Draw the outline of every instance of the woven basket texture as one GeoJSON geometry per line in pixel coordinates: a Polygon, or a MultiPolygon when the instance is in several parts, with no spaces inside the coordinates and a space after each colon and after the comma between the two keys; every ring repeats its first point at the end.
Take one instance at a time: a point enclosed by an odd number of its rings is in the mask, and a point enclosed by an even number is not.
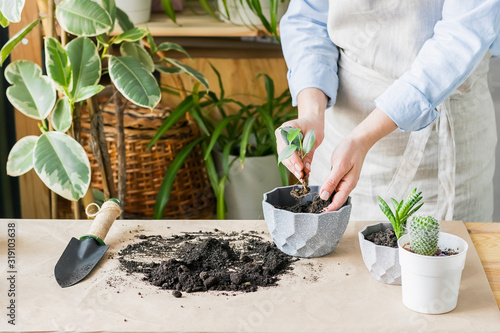
{"type": "MultiPolygon", "coordinates": [[[[126,106],[124,112],[124,128],[126,151],[126,190],[124,211],[127,218],[147,218],[153,216],[157,194],[160,188],[165,172],[182,148],[191,142],[197,137],[199,132],[196,124],[186,120],[177,122],[150,150],[145,149],[157,130],[169,113],[167,109],[159,107],[151,111],[147,109],[142,109],[128,102],[124,102],[126,106]]],[[[209,182],[202,154],[200,147],[195,147],[179,171],[173,185],[169,200],[163,215],[167,219],[196,219],[213,218],[215,203],[213,192],[209,182]]],[[[111,162],[115,187],[118,188],[118,157],[116,143],[116,120],[114,108],[114,104],[108,103],[102,111],[104,130],[111,162]]],[[[82,120],[81,143],[87,152],[91,164],[92,174],[91,184],[93,188],[102,190],[102,180],[97,161],[91,151],[90,146],[90,122],[87,114],[82,111],[82,120]]]]}

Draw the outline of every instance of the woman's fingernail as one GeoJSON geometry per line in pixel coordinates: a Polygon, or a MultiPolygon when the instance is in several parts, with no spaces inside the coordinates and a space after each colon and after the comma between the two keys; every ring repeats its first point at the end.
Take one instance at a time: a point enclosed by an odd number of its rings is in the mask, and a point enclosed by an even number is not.
{"type": "Polygon", "coordinates": [[[294,166],[296,170],[296,172],[300,172],[299,173],[303,170],[298,166],[300,165],[296,164],[294,166]]]}
{"type": "Polygon", "coordinates": [[[323,200],[328,200],[330,196],[329,192],[325,190],[321,192],[320,197],[323,200]]]}
{"type": "Polygon", "coordinates": [[[311,164],[307,162],[305,165],[305,166],[310,172],[311,168],[311,164]]]}
{"type": "Polygon", "coordinates": [[[294,172],[295,177],[299,180],[301,179],[301,173],[300,173],[296,171],[297,172],[294,172]]]}

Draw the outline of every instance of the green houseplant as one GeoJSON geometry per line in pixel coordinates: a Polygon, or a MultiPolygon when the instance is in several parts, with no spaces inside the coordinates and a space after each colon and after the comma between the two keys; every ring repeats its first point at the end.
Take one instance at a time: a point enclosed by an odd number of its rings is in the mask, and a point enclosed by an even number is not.
{"type": "Polygon", "coordinates": [[[378,223],[366,226],[358,235],[362,254],[364,262],[373,277],[379,281],[388,284],[401,284],[401,268],[399,264],[399,259],[397,247],[397,241],[405,232],[406,225],[408,218],[418,211],[422,207],[423,203],[417,205],[422,199],[422,192],[418,192],[416,188],[410,192],[406,199],[399,201],[391,197],[391,200],[394,210],[393,212],[388,204],[378,195],[378,199],[380,203],[379,207],[386,216],[390,223],[378,223]]]}
{"type": "MultiPolygon", "coordinates": [[[[257,76],[263,78],[266,89],[265,103],[259,104],[244,104],[232,98],[225,96],[224,88],[219,74],[216,69],[212,67],[219,79],[220,96],[211,91],[205,92],[200,92],[196,89],[179,105],[165,121],[151,142],[150,146],[177,121],[188,112],[195,119],[204,135],[185,148],[184,152],[180,154],[166,174],[157,201],[155,209],[155,217],[159,218],[168,200],[171,187],[176,175],[176,169],[182,165],[184,158],[194,146],[201,145],[204,153],[205,164],[207,168],[209,178],[217,200],[217,219],[224,219],[226,211],[224,196],[226,184],[230,179],[230,169],[233,164],[238,163],[244,168],[245,157],[273,155],[277,157],[276,145],[274,133],[276,127],[288,120],[296,117],[296,109],[291,106],[291,100],[288,89],[276,97],[272,80],[267,74],[257,76]],[[217,171],[212,154],[213,150],[220,151],[222,169],[217,171]],[[236,106],[236,112],[231,114],[225,109],[236,106]]],[[[283,185],[288,183],[288,175],[284,167],[279,166],[280,173],[283,185]]]]}
{"type": "MultiPolygon", "coordinates": [[[[102,6],[92,0],[66,0],[55,7],[49,2],[49,22],[56,20],[62,31],[62,42],[52,36],[46,36],[44,43],[46,75],[42,75],[42,69],[34,63],[21,60],[8,65],[5,72],[6,78],[11,85],[7,90],[7,98],[17,109],[27,116],[39,120],[41,135],[22,138],[12,147],[7,164],[8,175],[20,176],[33,168],[44,183],[54,192],[69,200],[76,201],[86,194],[90,181],[90,167],[87,155],[78,141],[79,112],[85,102],[91,111],[96,105],[95,95],[105,87],[101,84],[108,76],[115,91],[114,96],[122,96],[136,105],[152,110],[161,100],[161,92],[157,81],[152,73],[156,71],[169,74],[189,74],[208,87],[208,83],[200,73],[176,60],[157,56],[157,52],[178,51],[188,55],[179,45],[172,43],[156,44],[147,30],[135,27],[124,12],[116,7],[114,0],[102,0],[102,6]],[[116,36],[111,34],[116,23],[124,32],[116,36]],[[66,44],[66,32],[72,40],[66,44]],[[142,41],[146,37],[148,50],[142,41]]],[[[0,20],[5,27],[9,21],[18,22],[25,1],[16,0],[6,5],[6,1],[0,2],[0,20]]],[[[11,51],[41,20],[35,20],[6,44],[0,52],[2,63],[11,51]]],[[[118,130],[123,130],[123,109],[117,108],[118,130]]],[[[110,164],[105,161],[107,150],[105,143],[100,149],[103,167],[110,164]]],[[[123,166],[119,176],[121,184],[125,178],[125,157],[122,155],[123,166]]],[[[123,200],[125,188],[121,186],[119,196],[123,200]]],[[[112,181],[108,172],[108,186],[112,188],[112,181]]]]}
{"type": "MultiPolygon", "coordinates": [[[[245,25],[251,28],[255,28],[257,24],[261,24],[268,33],[279,40],[278,25],[280,19],[286,9],[289,0],[219,0],[215,2],[211,2],[206,0],[199,0],[198,2],[206,13],[219,20],[221,19],[236,24],[245,25]]],[[[171,0],[162,0],[163,7],[165,13],[173,22],[177,22],[176,14],[173,7],[171,0]]]]}

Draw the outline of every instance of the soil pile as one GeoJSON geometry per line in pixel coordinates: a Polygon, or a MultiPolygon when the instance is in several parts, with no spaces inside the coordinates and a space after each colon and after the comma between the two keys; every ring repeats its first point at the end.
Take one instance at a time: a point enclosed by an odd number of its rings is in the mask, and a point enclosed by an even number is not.
{"type": "Polygon", "coordinates": [[[167,238],[160,236],[140,236],[144,241],[128,246],[118,254],[122,269],[130,273],[144,273],[144,280],[163,289],[190,292],[196,292],[212,290],[223,291],[256,291],[259,286],[273,286],[279,280],[279,276],[291,269],[290,265],[295,259],[282,253],[274,244],[263,240],[260,236],[250,233],[243,234],[199,233],[195,235],[189,234],[167,238]]]}
{"type": "Polygon", "coordinates": [[[365,239],[369,240],[377,245],[386,246],[396,248],[398,247],[397,242],[397,238],[393,229],[391,228],[387,228],[389,229],[382,230],[365,236],[365,239]]]}
{"type": "MultiPolygon", "coordinates": [[[[328,200],[322,200],[318,195],[314,196],[313,200],[308,200],[304,202],[299,202],[292,206],[277,206],[277,208],[290,211],[294,213],[322,213],[325,208],[332,203],[333,197],[335,193],[333,193],[328,200]]],[[[294,189],[290,192],[292,196],[296,196],[293,193],[294,189]]]]}

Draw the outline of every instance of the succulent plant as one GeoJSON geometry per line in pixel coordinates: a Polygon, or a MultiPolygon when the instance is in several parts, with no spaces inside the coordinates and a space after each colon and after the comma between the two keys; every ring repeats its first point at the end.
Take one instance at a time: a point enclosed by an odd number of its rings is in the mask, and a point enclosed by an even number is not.
{"type": "Polygon", "coordinates": [[[413,217],[409,224],[408,230],[409,228],[410,247],[414,253],[422,255],[431,256],[435,254],[437,250],[438,246],[439,232],[440,231],[439,222],[435,218],[428,216],[416,216],[418,217],[413,217]]]}
{"type": "Polygon", "coordinates": [[[387,203],[379,196],[378,197],[381,204],[379,206],[382,211],[386,216],[392,225],[397,238],[399,239],[404,233],[404,228],[406,224],[408,218],[422,207],[423,203],[415,208],[412,208],[422,199],[421,192],[417,192],[416,187],[408,196],[406,200],[402,200],[399,202],[392,198],[391,199],[392,204],[394,208],[394,213],[391,209],[387,203]]]}

